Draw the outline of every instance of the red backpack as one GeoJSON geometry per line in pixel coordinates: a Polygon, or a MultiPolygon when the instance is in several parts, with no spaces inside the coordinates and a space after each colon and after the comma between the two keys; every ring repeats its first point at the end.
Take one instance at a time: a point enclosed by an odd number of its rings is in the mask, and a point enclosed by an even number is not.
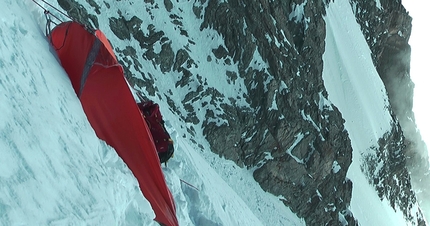
{"type": "Polygon", "coordinates": [[[158,154],[160,161],[160,163],[164,163],[168,161],[172,156],[174,152],[173,141],[165,128],[161,113],[159,109],[159,105],[149,100],[148,101],[142,102],[137,104],[149,128],[153,138],[158,154]]]}

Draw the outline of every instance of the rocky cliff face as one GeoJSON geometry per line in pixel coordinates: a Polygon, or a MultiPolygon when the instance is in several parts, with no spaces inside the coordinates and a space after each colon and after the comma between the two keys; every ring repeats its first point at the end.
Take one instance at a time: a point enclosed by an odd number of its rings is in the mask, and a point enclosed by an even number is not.
{"type": "Polygon", "coordinates": [[[376,68],[386,88],[394,114],[394,118],[398,119],[398,123],[393,127],[401,127],[396,129],[401,135],[397,135],[402,141],[400,146],[394,149],[388,150],[399,150],[406,155],[406,163],[407,169],[411,176],[412,185],[415,189],[420,191],[417,195],[422,201],[430,197],[430,190],[427,188],[430,183],[429,164],[426,144],[422,140],[416,125],[412,109],[413,105],[413,91],[414,85],[409,75],[410,69],[410,59],[411,49],[408,43],[409,38],[411,34],[411,18],[401,4],[401,1],[380,1],[381,5],[379,7],[374,4],[367,4],[361,1],[357,1],[351,0],[356,16],[365,37],[372,52],[372,58],[376,68]]]}
{"type": "MultiPolygon", "coordinates": [[[[106,23],[117,39],[131,44],[122,48],[115,48],[129,81],[146,95],[169,104],[170,110],[182,120],[187,131],[194,136],[205,136],[213,152],[234,161],[240,166],[253,169],[255,180],[260,183],[262,188],[282,198],[283,202],[309,225],[337,225],[341,215],[351,226],[358,223],[348,208],[351,198],[352,182],[345,176],[352,159],[351,143],[341,113],[327,99],[327,94],[322,79],[322,55],[324,51],[325,28],[324,15],[328,2],[295,0],[276,1],[256,0],[231,0],[227,1],[209,0],[200,0],[185,4],[167,0],[162,1],[147,0],[136,5],[141,6],[141,13],[134,15],[123,9],[116,3],[104,1],[90,1],[58,0],[59,5],[73,17],[96,28],[106,23]],[[200,69],[204,65],[219,65],[222,69],[216,74],[208,74],[200,69]],[[99,21],[97,14],[110,13],[109,21],[99,21]],[[225,82],[226,90],[217,90],[214,82],[225,82]],[[196,23],[183,20],[187,13],[194,15],[196,23]],[[186,90],[179,103],[171,97],[186,90]],[[161,82],[170,84],[170,88],[165,90],[158,87],[161,82]],[[164,20],[172,30],[160,25],[158,20],[164,20]],[[193,49],[205,49],[204,54],[197,55],[193,49]],[[234,90],[232,94],[225,94],[228,89],[234,90]],[[148,70],[152,65],[158,72],[148,70]],[[210,44],[203,46],[196,46],[205,42],[210,44]],[[217,38],[222,42],[213,44],[217,38]],[[160,10],[165,17],[159,16],[160,10]]],[[[380,139],[380,147],[374,147],[374,155],[365,156],[369,163],[362,167],[368,178],[378,191],[381,198],[385,197],[391,201],[393,207],[400,207],[406,217],[412,219],[410,208],[416,201],[410,185],[410,179],[405,167],[408,147],[396,118],[406,111],[393,103],[393,130],[380,139]],[[385,166],[377,169],[373,163],[382,161],[385,166]]],[[[391,51],[403,55],[408,54],[407,40],[410,32],[410,20],[400,3],[381,2],[385,11],[366,1],[350,0],[372,50],[373,59],[384,81],[389,81],[388,65],[398,61],[391,51]]],[[[404,75],[409,62],[405,60],[395,72],[404,75]]],[[[410,81],[395,80],[396,84],[407,87],[410,81]]],[[[396,99],[395,89],[387,88],[391,98],[396,99]]],[[[125,1],[121,3],[133,5],[133,1],[125,1]]]]}
{"type": "Polygon", "coordinates": [[[249,168],[256,167],[254,176],[264,189],[274,194],[283,196],[285,204],[300,216],[305,218],[308,224],[337,221],[339,212],[352,222],[353,218],[349,217],[347,207],[351,194],[351,183],[345,176],[350,163],[352,152],[348,136],[343,126],[343,119],[335,107],[328,104],[327,95],[322,83],[322,55],[324,51],[325,24],[322,16],[326,11],[323,3],[310,3],[307,7],[301,6],[302,2],[286,1],[280,3],[231,1],[219,4],[218,1],[209,1],[205,13],[203,27],[213,27],[225,37],[225,49],[219,59],[230,57],[239,65],[238,75],[244,78],[251,108],[244,111],[229,107],[226,112],[227,125],[220,126],[210,123],[204,124],[204,131],[213,151],[249,168]],[[255,52],[259,53],[268,66],[257,69],[252,67],[250,60],[255,52]],[[304,7],[304,15],[294,12],[300,7],[304,7]],[[332,170],[334,165],[339,165],[341,170],[337,171],[332,170]],[[221,134],[228,134],[227,142],[221,142],[226,138],[221,134]],[[324,209],[334,210],[327,214],[324,209]],[[334,189],[342,192],[333,193],[334,189]]]}

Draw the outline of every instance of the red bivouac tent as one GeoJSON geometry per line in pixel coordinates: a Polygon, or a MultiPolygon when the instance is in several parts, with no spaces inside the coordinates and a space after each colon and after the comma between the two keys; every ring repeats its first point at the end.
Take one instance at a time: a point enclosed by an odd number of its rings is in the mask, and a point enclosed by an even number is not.
{"type": "Polygon", "coordinates": [[[90,123],[99,138],[105,141],[114,148],[130,169],[138,180],[140,188],[143,194],[150,203],[156,215],[155,221],[165,225],[178,225],[174,200],[166,184],[157,153],[148,127],[142,116],[124,76],[122,66],[118,63],[111,46],[104,34],[99,30],[93,32],[86,29],[82,24],[75,22],[65,22],[56,26],[50,33],[49,37],[57,53],[63,67],[67,73],[74,89],[80,99],[84,111],[90,123]]]}

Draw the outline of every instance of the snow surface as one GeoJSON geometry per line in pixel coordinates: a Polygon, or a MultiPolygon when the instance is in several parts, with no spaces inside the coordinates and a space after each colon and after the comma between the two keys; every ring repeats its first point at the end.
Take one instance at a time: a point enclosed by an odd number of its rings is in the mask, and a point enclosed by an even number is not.
{"type": "MultiPolygon", "coordinates": [[[[126,166],[113,149],[97,138],[84,113],[67,76],[59,64],[44,35],[45,21],[41,10],[30,1],[0,0],[0,108],[0,225],[156,225],[153,221],[154,213],[140,191],[136,180],[126,166]]],[[[182,121],[169,112],[167,103],[160,103],[167,126],[175,141],[175,156],[163,170],[168,185],[174,196],[180,225],[304,225],[304,221],[291,212],[281,201],[284,197],[276,197],[263,191],[252,177],[252,170],[246,170],[210,152],[209,145],[203,139],[192,142],[182,121]]],[[[324,78],[329,94],[329,100],[321,98],[321,107],[330,106],[330,100],[337,105],[346,119],[346,126],[353,139],[354,157],[348,176],[354,183],[351,209],[362,225],[400,225],[405,224],[401,214],[392,210],[386,200],[381,202],[360,171],[360,153],[356,150],[366,151],[387,128],[387,116],[384,110],[385,100],[358,91],[366,87],[370,93],[385,92],[376,75],[364,80],[365,74],[374,73],[368,52],[362,52],[366,47],[347,2],[337,1],[330,6],[327,15],[327,51],[324,56],[324,78]],[[362,111],[356,112],[348,111],[348,103],[352,100],[361,106],[362,111]]],[[[197,48],[204,45],[188,45],[189,38],[177,39],[173,52],[187,44],[193,59],[206,59],[214,54],[209,50],[223,44],[222,37],[212,30],[206,29],[193,35],[194,29],[186,29],[194,41],[211,47],[206,50],[197,48]]],[[[214,75],[207,83],[222,91],[226,98],[235,98],[239,90],[244,89],[243,81],[239,78],[231,83],[216,80],[214,75]]],[[[237,71],[237,65],[228,65],[218,61],[217,64],[202,64],[189,70],[197,74],[213,74],[237,71]]],[[[155,8],[150,10],[157,26],[169,27],[165,32],[175,38],[180,30],[173,24],[165,24],[161,18],[168,18],[169,14],[165,10],[155,8]]],[[[111,33],[107,23],[100,23],[101,29],[106,32],[114,47],[139,46],[136,41],[120,40],[111,33]]],[[[181,101],[186,93],[196,87],[191,83],[182,89],[174,89],[170,95],[175,101],[181,101]]],[[[177,75],[171,74],[154,81],[161,90],[170,90],[166,88],[177,75]]],[[[142,8],[142,1],[130,2],[128,17],[142,8]]],[[[183,27],[194,27],[198,22],[195,17],[183,18],[183,27]]],[[[105,21],[117,11],[106,9],[106,15],[100,15],[100,21],[105,21]]],[[[193,3],[184,2],[176,10],[190,10],[193,3]]],[[[147,73],[160,73],[160,67],[146,67],[147,73]]],[[[261,64],[266,64],[256,52],[252,61],[261,64]]],[[[240,99],[236,104],[246,107],[246,101],[240,99]]],[[[127,5],[120,2],[111,2],[113,10],[117,4],[127,5]]],[[[144,21],[141,28],[144,32],[148,24],[144,21]]],[[[193,105],[197,114],[202,114],[197,106],[193,105]]],[[[333,171],[339,170],[339,166],[333,163],[333,171]]],[[[87,8],[91,8],[86,1],[80,1],[87,8]]]]}
{"type": "MultiPolygon", "coordinates": [[[[391,117],[387,109],[388,99],[384,86],[377,73],[372,62],[369,48],[357,22],[348,1],[336,1],[329,6],[325,19],[327,28],[326,37],[326,50],[323,56],[323,74],[324,84],[328,92],[330,101],[338,107],[346,121],[345,126],[351,139],[353,151],[353,160],[347,174],[353,183],[352,199],[350,208],[358,222],[363,225],[405,225],[410,223],[405,221],[400,210],[394,210],[386,199],[381,202],[374,188],[370,186],[360,168],[362,161],[362,154],[366,153],[373,146],[378,146],[377,140],[390,130],[391,117]]],[[[415,212],[419,208],[415,206],[415,212]]]]}

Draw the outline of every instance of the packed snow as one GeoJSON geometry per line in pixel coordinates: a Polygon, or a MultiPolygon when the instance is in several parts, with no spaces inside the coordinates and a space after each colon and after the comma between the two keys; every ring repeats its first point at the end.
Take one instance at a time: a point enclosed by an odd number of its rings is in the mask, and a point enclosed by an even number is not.
{"type": "MultiPolygon", "coordinates": [[[[68,78],[58,61],[45,36],[43,11],[30,1],[0,0],[1,6],[0,12],[0,124],[0,225],[157,225],[153,220],[154,214],[149,204],[141,193],[135,178],[113,149],[97,138],[86,117],[68,78]]],[[[160,103],[167,127],[175,142],[175,156],[163,169],[167,183],[175,199],[179,225],[305,225],[304,221],[291,212],[282,202],[283,197],[278,197],[263,191],[253,178],[251,170],[241,168],[232,162],[219,157],[211,152],[208,143],[203,139],[192,142],[181,121],[168,112],[166,104],[160,103]]],[[[372,93],[379,93],[384,97],[384,89],[375,73],[362,38],[347,1],[336,1],[331,4],[327,14],[327,51],[324,56],[324,78],[329,94],[329,100],[322,98],[321,107],[330,106],[330,101],[339,107],[346,120],[346,128],[352,137],[354,150],[366,150],[388,129],[384,98],[380,99],[359,91],[365,87],[372,93]],[[363,111],[348,111],[350,101],[358,102],[363,111]],[[363,123],[373,127],[362,127],[363,123]],[[370,76],[366,80],[360,76],[370,76]]],[[[393,211],[386,200],[380,201],[374,189],[369,185],[360,170],[360,152],[354,151],[353,163],[347,174],[354,184],[351,210],[362,225],[404,225],[405,221],[400,213],[393,211]]],[[[196,73],[207,71],[214,73],[237,70],[236,65],[211,64],[205,67],[193,68],[196,73]]],[[[239,78],[234,84],[221,83],[218,90],[224,90],[227,97],[236,97],[236,90],[244,88],[243,82],[239,78]]],[[[202,31],[201,37],[212,37],[213,43],[206,43],[206,39],[196,39],[192,42],[202,42],[217,48],[223,39],[214,31],[207,29],[202,31]]],[[[139,45],[132,42],[122,41],[107,33],[114,46],[139,45]]],[[[202,55],[194,59],[206,59],[210,53],[195,48],[201,45],[191,46],[192,53],[202,55]]],[[[333,171],[338,171],[340,166],[333,162],[333,171]]],[[[181,98],[184,93],[172,93],[174,97],[181,98]]],[[[101,24],[102,31],[108,30],[108,24],[101,24]]],[[[184,18],[191,24],[183,26],[194,26],[192,19],[184,18]]],[[[165,32],[178,33],[177,29],[173,28],[165,32]]],[[[156,84],[162,86],[164,82],[161,78],[156,84]]],[[[251,61],[263,63],[259,57],[251,61]]],[[[103,21],[107,21],[110,15],[104,15],[103,21]]],[[[157,71],[161,69],[153,67],[149,71],[157,71]]],[[[162,10],[153,9],[161,15],[162,10]]],[[[184,38],[184,46],[189,40],[184,38]]],[[[208,84],[218,84],[217,80],[208,84]]]]}

